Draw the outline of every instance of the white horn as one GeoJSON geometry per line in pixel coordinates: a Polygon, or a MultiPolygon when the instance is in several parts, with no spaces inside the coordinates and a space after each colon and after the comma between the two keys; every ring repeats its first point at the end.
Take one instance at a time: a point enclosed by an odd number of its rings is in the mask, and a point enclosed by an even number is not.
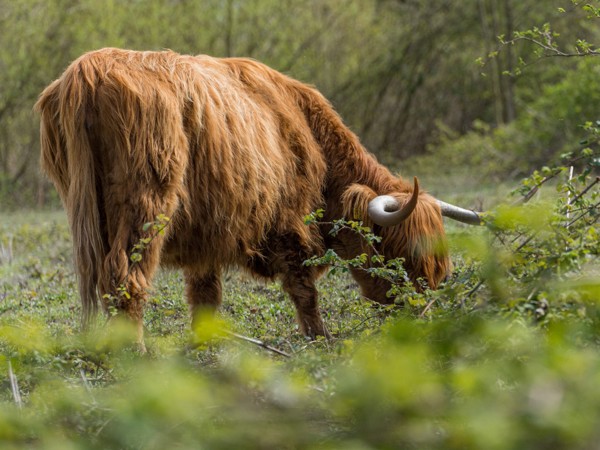
{"type": "Polygon", "coordinates": [[[482,220],[478,213],[474,211],[461,208],[445,202],[438,200],[437,201],[441,209],[441,215],[456,220],[463,223],[474,225],[482,225],[482,220]]]}
{"type": "Polygon", "coordinates": [[[418,201],[419,189],[418,180],[414,176],[414,187],[412,195],[408,202],[402,208],[397,199],[389,195],[384,195],[378,196],[369,202],[368,209],[368,215],[375,224],[385,227],[397,225],[408,218],[415,208],[418,201]]]}

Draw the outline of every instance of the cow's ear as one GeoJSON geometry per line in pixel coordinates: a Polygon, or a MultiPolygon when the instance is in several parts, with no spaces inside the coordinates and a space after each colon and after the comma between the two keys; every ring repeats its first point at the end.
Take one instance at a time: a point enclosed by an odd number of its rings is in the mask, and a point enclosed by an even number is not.
{"type": "Polygon", "coordinates": [[[348,220],[362,220],[365,225],[372,226],[372,224],[367,212],[369,202],[375,198],[378,194],[372,189],[365,185],[355,183],[351,185],[346,189],[341,198],[343,207],[343,211],[344,217],[348,220]]]}

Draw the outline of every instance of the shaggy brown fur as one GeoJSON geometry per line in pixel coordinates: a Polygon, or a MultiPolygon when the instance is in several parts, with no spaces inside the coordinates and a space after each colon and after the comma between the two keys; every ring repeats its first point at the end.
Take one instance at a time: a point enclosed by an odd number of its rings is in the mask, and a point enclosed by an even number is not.
{"type": "MultiPolygon", "coordinates": [[[[96,312],[98,301],[107,293],[118,299],[117,306],[138,324],[141,342],[143,304],[150,282],[160,262],[184,269],[187,297],[193,314],[203,306],[216,307],[221,303],[221,271],[236,264],[264,277],[279,277],[296,306],[301,330],[309,336],[328,334],[317,308],[315,281],[323,270],[303,266],[303,261],[330,246],[343,257],[352,257],[366,249],[358,237],[347,232],[331,238],[325,229],[303,225],[304,215],[324,206],[327,220],[353,216],[366,220],[366,204],[378,194],[391,194],[405,203],[413,187],[376,162],[318,91],[249,59],[219,59],[206,56],[185,56],[172,52],[141,52],[105,49],[83,55],[69,66],[61,77],[45,89],[35,107],[41,115],[41,165],[54,183],[69,215],[85,322],[96,312]],[[147,236],[142,227],[160,214],[173,218],[165,233],[152,240],[139,263],[132,263],[128,256],[139,239],[147,236]],[[123,285],[131,298],[118,297],[118,286],[123,285]]],[[[434,198],[422,193],[415,211],[403,224],[385,229],[374,227],[383,236],[380,251],[389,257],[404,257],[412,280],[421,277],[434,289],[450,270],[441,215],[434,198]]],[[[357,271],[354,275],[366,297],[385,304],[388,285],[357,271]]]]}

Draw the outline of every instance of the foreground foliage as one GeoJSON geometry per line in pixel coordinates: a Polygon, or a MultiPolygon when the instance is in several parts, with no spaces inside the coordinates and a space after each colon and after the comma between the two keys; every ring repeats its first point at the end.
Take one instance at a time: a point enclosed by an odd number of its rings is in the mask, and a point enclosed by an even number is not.
{"type": "Polygon", "coordinates": [[[384,327],[381,332],[361,343],[338,341],[330,349],[319,348],[295,355],[292,363],[225,343],[215,344],[212,370],[199,366],[199,350],[179,354],[168,352],[157,358],[138,358],[114,343],[100,347],[70,340],[59,342],[31,329],[20,330],[29,340],[28,348],[21,347],[12,357],[27,397],[22,410],[6,399],[0,414],[0,436],[4,448],[145,448],[479,448],[588,448],[599,439],[597,425],[600,396],[595,388],[600,380],[600,362],[591,327],[568,324],[552,325],[545,333],[519,323],[468,315],[449,321],[426,322],[402,319],[384,327]],[[310,370],[327,371],[326,377],[310,370]]]}

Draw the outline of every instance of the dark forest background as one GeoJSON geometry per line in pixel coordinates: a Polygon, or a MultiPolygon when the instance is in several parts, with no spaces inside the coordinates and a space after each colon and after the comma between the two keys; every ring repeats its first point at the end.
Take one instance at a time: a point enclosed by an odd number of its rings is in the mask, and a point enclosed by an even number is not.
{"type": "Polygon", "coordinates": [[[493,181],[519,176],[573,148],[583,134],[581,125],[599,119],[600,66],[595,58],[561,57],[557,54],[591,53],[587,42],[597,42],[600,29],[581,2],[558,0],[436,0],[427,2],[418,0],[139,0],[0,0],[0,207],[57,205],[53,190],[38,170],[38,119],[31,110],[39,94],[74,59],[88,50],[109,46],[148,50],[172,49],[181,53],[252,57],[294,77],[317,86],[327,96],[365,145],[393,169],[438,173],[469,171],[470,182],[493,181]],[[508,45],[515,32],[530,30],[508,45]]]}
{"type": "MultiPolygon", "coordinates": [[[[600,115],[600,31],[600,0],[0,0],[0,449],[45,449],[321,449],[587,450],[600,448],[600,115]],[[81,333],[78,285],[74,271],[68,222],[53,187],[39,172],[39,120],[31,110],[40,92],[83,52],[108,46],[222,56],[250,56],[320,89],[371,151],[389,167],[407,177],[418,176],[424,187],[438,198],[482,211],[484,227],[445,222],[454,271],[438,290],[414,289],[400,260],[370,259],[366,253],[346,261],[329,251],[310,262],[332,268],[318,283],[320,310],[334,339],[308,341],[299,332],[293,307],[277,281],[258,283],[233,269],[223,274],[223,305],[216,317],[201,317],[191,328],[182,274],[168,269],[157,272],[143,315],[148,354],[141,356],[132,345],[136,330],[103,315],[91,333],[81,333]],[[390,281],[390,305],[379,305],[365,299],[347,271],[356,270],[390,281]]],[[[333,229],[350,228],[372,244],[378,239],[359,222],[336,222],[333,229]]],[[[130,253],[131,267],[142,259],[147,239],[140,239],[130,253]]]]}

